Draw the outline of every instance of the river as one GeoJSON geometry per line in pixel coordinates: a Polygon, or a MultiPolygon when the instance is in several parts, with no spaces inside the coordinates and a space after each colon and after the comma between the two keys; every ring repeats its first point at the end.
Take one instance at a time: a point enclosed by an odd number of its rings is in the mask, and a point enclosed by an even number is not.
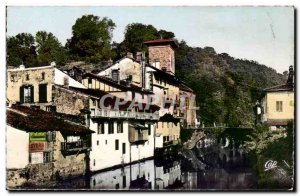
{"type": "Polygon", "coordinates": [[[237,148],[235,143],[224,137],[217,139],[206,137],[199,141],[194,149],[190,150],[181,150],[177,156],[165,156],[137,163],[120,168],[94,174],[86,179],[79,179],[57,184],[56,188],[61,189],[115,190],[187,190],[207,191],[218,190],[251,190],[256,189],[256,178],[247,158],[241,149],[237,148]]]}

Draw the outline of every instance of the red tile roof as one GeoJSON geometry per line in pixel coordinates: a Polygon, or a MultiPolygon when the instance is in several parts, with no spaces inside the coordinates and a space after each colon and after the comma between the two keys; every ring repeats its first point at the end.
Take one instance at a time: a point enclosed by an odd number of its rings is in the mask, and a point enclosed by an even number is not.
{"type": "Polygon", "coordinates": [[[286,84],[282,85],[275,86],[268,88],[264,89],[264,91],[268,92],[283,91],[293,91],[293,87],[292,86],[288,84],[286,84]]]}
{"type": "Polygon", "coordinates": [[[191,92],[192,94],[193,90],[192,89],[185,85],[181,83],[179,86],[180,90],[187,91],[187,92],[191,92]]]}
{"type": "Polygon", "coordinates": [[[144,44],[148,46],[155,45],[163,45],[170,44],[174,49],[177,48],[178,48],[178,46],[175,42],[174,40],[170,39],[154,39],[156,40],[152,40],[144,42],[144,44]]]}
{"type": "Polygon", "coordinates": [[[7,124],[11,125],[11,126],[25,131],[32,132],[60,131],[75,135],[80,134],[89,134],[94,132],[84,126],[64,120],[55,115],[55,113],[47,112],[36,108],[32,108],[23,106],[19,106],[13,105],[12,107],[7,109],[7,124]]]}

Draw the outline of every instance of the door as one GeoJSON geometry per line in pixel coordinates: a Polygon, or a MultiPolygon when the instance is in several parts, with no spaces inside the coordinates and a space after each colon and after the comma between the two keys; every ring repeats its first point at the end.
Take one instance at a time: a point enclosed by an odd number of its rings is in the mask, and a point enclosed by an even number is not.
{"type": "Polygon", "coordinates": [[[46,103],[47,101],[47,84],[40,84],[39,87],[39,102],[42,103],[46,103]]]}

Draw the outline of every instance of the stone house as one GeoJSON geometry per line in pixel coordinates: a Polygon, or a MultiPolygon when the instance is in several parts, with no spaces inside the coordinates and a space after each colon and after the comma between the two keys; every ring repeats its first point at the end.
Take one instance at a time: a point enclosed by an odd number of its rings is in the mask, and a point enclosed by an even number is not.
{"type": "MultiPolygon", "coordinates": [[[[114,64],[98,73],[98,76],[108,78],[119,83],[130,83],[142,89],[150,94],[154,95],[160,100],[155,104],[161,105],[159,112],[160,119],[155,126],[156,139],[157,141],[155,147],[160,148],[172,145],[178,143],[180,134],[180,122],[187,124],[191,127],[195,127],[196,115],[196,110],[192,110],[189,106],[187,110],[179,110],[180,102],[182,102],[188,102],[188,99],[180,100],[180,95],[185,94],[190,97],[193,94],[191,89],[180,87],[184,85],[182,83],[175,75],[175,49],[178,47],[173,40],[166,40],[161,39],[145,42],[144,44],[148,46],[149,56],[149,62],[145,61],[144,53],[140,52],[136,54],[136,59],[132,58],[133,55],[128,55],[118,61],[114,64]],[[174,100],[175,104],[168,104],[174,100]]],[[[187,103],[183,105],[188,105],[187,103]]]]}
{"type": "Polygon", "coordinates": [[[56,111],[55,105],[53,101],[55,95],[54,94],[55,85],[68,86],[82,88],[87,88],[66,74],[55,68],[55,64],[51,64],[53,65],[47,66],[30,68],[26,68],[22,64],[19,68],[7,69],[7,79],[6,84],[7,104],[20,104],[28,106],[32,106],[48,111],[56,111]]]}
{"type": "Polygon", "coordinates": [[[13,188],[21,185],[25,183],[38,185],[53,180],[60,180],[66,178],[76,177],[85,175],[88,170],[89,163],[88,154],[91,147],[91,143],[90,139],[93,132],[81,124],[77,124],[63,119],[67,119],[67,117],[38,109],[29,107],[12,105],[12,107],[7,108],[7,183],[7,188],[13,188]]]}

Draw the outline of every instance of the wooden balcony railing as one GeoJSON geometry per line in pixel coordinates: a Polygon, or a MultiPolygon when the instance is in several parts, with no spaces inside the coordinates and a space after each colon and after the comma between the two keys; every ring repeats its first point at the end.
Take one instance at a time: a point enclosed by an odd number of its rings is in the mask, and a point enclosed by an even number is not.
{"type": "Polygon", "coordinates": [[[91,113],[91,117],[95,117],[112,118],[118,118],[135,119],[139,119],[143,120],[144,119],[155,120],[159,120],[159,113],[157,112],[152,113],[140,112],[122,111],[113,110],[105,109],[93,109],[91,113]]]}
{"type": "Polygon", "coordinates": [[[72,142],[61,142],[61,150],[64,151],[71,151],[82,150],[87,149],[91,146],[89,146],[87,141],[85,140],[78,140],[80,141],[72,142]]]}

